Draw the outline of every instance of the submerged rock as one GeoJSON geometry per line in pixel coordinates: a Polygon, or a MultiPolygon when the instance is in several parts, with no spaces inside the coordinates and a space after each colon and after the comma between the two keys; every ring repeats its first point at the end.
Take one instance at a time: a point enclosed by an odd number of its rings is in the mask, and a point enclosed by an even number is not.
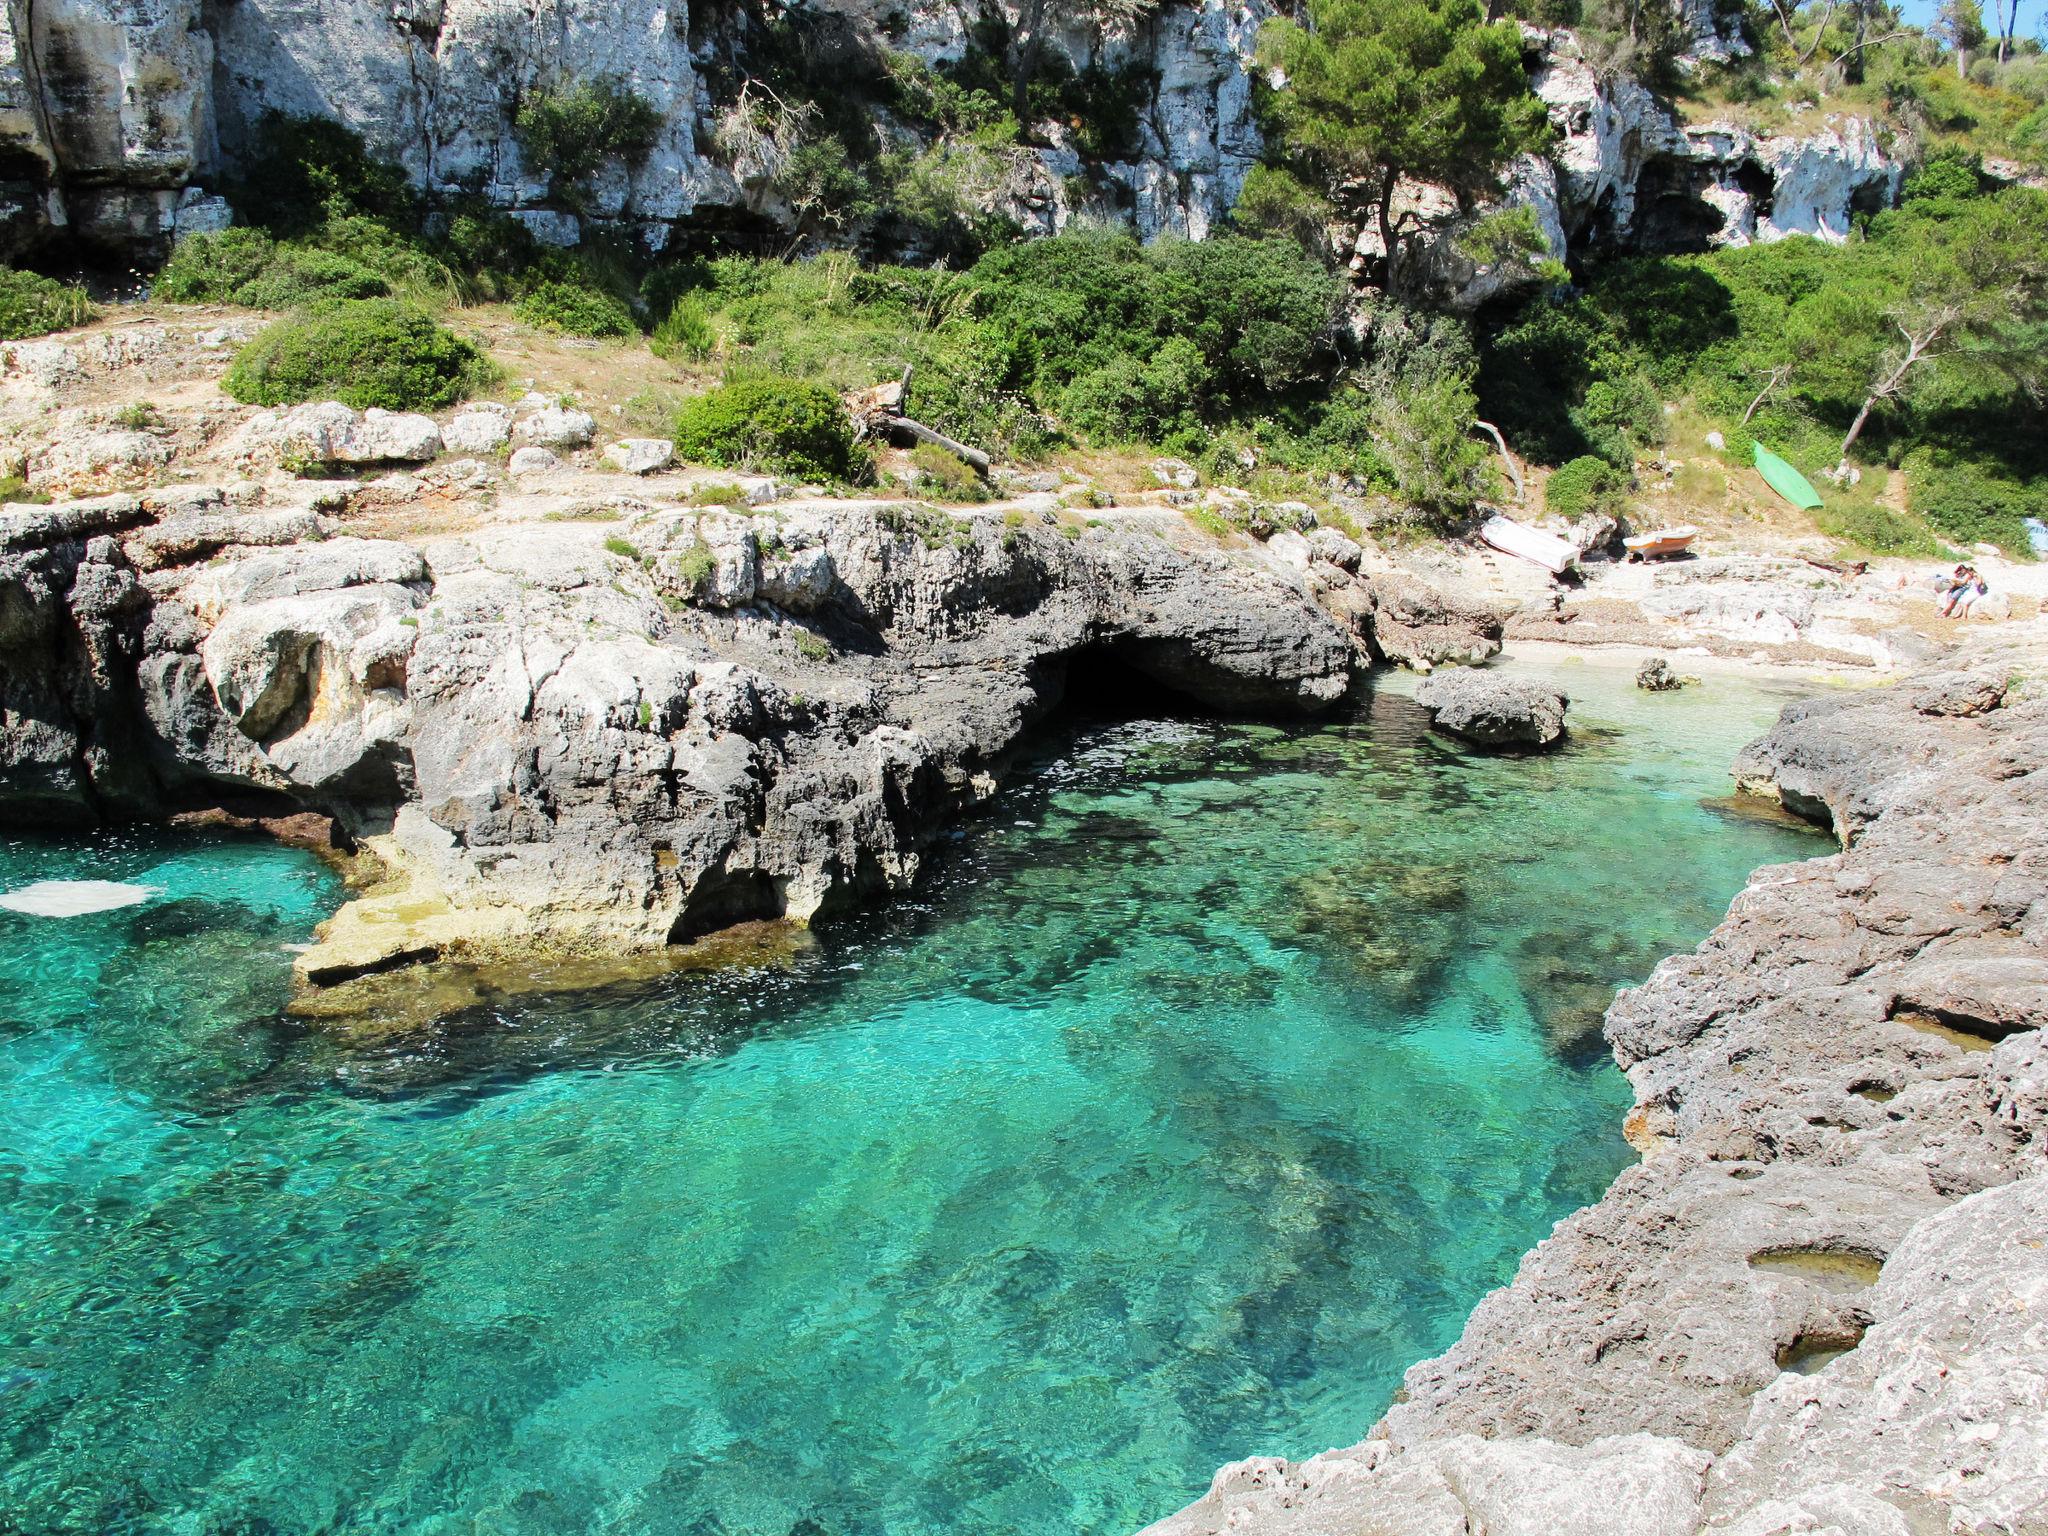
{"type": "Polygon", "coordinates": [[[1435,672],[1417,687],[1416,702],[1429,711],[1434,727],[1484,747],[1550,746],[1564,737],[1568,696],[1544,685],[1475,670],[1457,669],[1435,672]]]}

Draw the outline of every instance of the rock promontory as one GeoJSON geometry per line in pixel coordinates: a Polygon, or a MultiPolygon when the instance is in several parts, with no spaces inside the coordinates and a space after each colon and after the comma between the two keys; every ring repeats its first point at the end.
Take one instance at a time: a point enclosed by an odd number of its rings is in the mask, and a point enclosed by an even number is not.
{"type": "Polygon", "coordinates": [[[1291,562],[1194,538],[1179,517],[1143,511],[1093,527],[1005,510],[958,516],[920,505],[823,501],[755,510],[697,506],[620,475],[475,511],[452,530],[392,536],[309,508],[195,489],[172,505],[126,495],[0,513],[1,816],[44,822],[153,817],[212,807],[263,818],[317,811],[384,873],[331,920],[299,968],[316,985],[432,959],[623,955],[684,943],[750,918],[810,919],[915,881],[930,837],[948,818],[991,794],[1015,745],[1079,677],[1142,710],[1166,697],[1218,711],[1289,715],[1329,708],[1374,658],[1375,588],[1338,549],[1291,562]]]}

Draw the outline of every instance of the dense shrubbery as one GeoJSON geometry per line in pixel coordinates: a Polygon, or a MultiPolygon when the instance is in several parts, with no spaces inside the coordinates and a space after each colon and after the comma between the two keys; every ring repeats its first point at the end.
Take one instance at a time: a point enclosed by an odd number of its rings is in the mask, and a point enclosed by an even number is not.
{"type": "Polygon", "coordinates": [[[538,328],[583,337],[600,338],[633,335],[638,329],[631,312],[615,295],[591,284],[557,279],[541,279],[518,298],[513,307],[521,319],[538,328]]]}
{"type": "Polygon", "coordinates": [[[24,339],[87,323],[96,313],[84,290],[32,273],[11,268],[0,268],[0,340],[24,339]]]}
{"type": "Polygon", "coordinates": [[[558,87],[535,90],[520,103],[514,118],[514,132],[528,165],[549,175],[558,193],[574,195],[604,166],[614,162],[631,170],[649,155],[663,123],[659,112],[616,77],[601,76],[558,87]]]}
{"type": "Polygon", "coordinates": [[[436,410],[453,404],[495,381],[495,369],[473,345],[443,328],[424,312],[395,299],[340,301],[272,324],[241,350],[222,385],[232,397],[250,404],[279,405],[333,398],[356,408],[380,407],[393,410],[436,410]]]}
{"type": "Polygon", "coordinates": [[[156,278],[156,296],[179,302],[226,302],[267,309],[288,309],[326,299],[361,299],[388,295],[391,286],[384,278],[352,258],[335,251],[277,242],[254,228],[233,228],[218,232],[190,235],[181,240],[156,278]]]}
{"type": "Polygon", "coordinates": [[[764,376],[735,379],[685,403],[677,417],[674,434],[677,451],[683,458],[716,465],[771,471],[799,478],[841,483],[858,477],[862,468],[846,412],[835,392],[814,383],[786,377],[764,376]]]}
{"type": "Polygon", "coordinates": [[[1545,510],[1563,518],[1576,518],[1590,512],[1617,514],[1625,507],[1630,484],[1630,475],[1604,459],[1589,455],[1576,458],[1561,466],[1550,475],[1544,487],[1545,510]]]}

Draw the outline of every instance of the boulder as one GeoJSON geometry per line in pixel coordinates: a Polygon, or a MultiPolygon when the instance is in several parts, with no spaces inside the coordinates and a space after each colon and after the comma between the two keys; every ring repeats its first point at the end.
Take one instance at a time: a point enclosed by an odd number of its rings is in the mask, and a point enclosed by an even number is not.
{"type": "Polygon", "coordinates": [[[511,435],[511,410],[501,405],[488,404],[467,407],[457,412],[442,433],[444,446],[452,453],[471,455],[494,453],[505,446],[511,435]]]}
{"type": "Polygon", "coordinates": [[[595,436],[596,424],[590,413],[549,405],[522,417],[513,426],[513,436],[523,444],[553,449],[579,449],[587,446],[595,436]]]}
{"type": "Polygon", "coordinates": [[[63,436],[29,457],[28,482],[39,489],[67,488],[80,489],[133,481],[148,477],[171,460],[170,446],[145,431],[114,430],[63,436]]]}
{"type": "Polygon", "coordinates": [[[661,439],[629,438],[612,443],[604,452],[604,458],[611,467],[626,473],[641,475],[652,473],[668,466],[676,456],[672,441],[661,439]]]}
{"type": "Polygon", "coordinates": [[[1434,673],[1416,688],[1415,701],[1429,711],[1434,727],[1484,747],[1548,747],[1564,737],[1568,696],[1545,685],[1476,670],[1454,669],[1434,673]]]}
{"type": "Polygon", "coordinates": [[[1695,681],[1675,672],[1664,657],[1656,657],[1646,661],[1637,673],[1635,681],[1638,688],[1653,692],[1676,691],[1686,686],[1688,682],[1695,681]]]}

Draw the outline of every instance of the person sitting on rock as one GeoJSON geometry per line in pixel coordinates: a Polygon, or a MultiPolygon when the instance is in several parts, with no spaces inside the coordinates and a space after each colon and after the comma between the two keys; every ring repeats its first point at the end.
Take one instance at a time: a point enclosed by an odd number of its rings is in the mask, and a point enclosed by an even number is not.
{"type": "Polygon", "coordinates": [[[1943,618],[1967,618],[1970,607],[1979,598],[1987,594],[1988,588],[1982,577],[1972,569],[1967,569],[1966,578],[1950,590],[1941,611],[1943,618]]]}

